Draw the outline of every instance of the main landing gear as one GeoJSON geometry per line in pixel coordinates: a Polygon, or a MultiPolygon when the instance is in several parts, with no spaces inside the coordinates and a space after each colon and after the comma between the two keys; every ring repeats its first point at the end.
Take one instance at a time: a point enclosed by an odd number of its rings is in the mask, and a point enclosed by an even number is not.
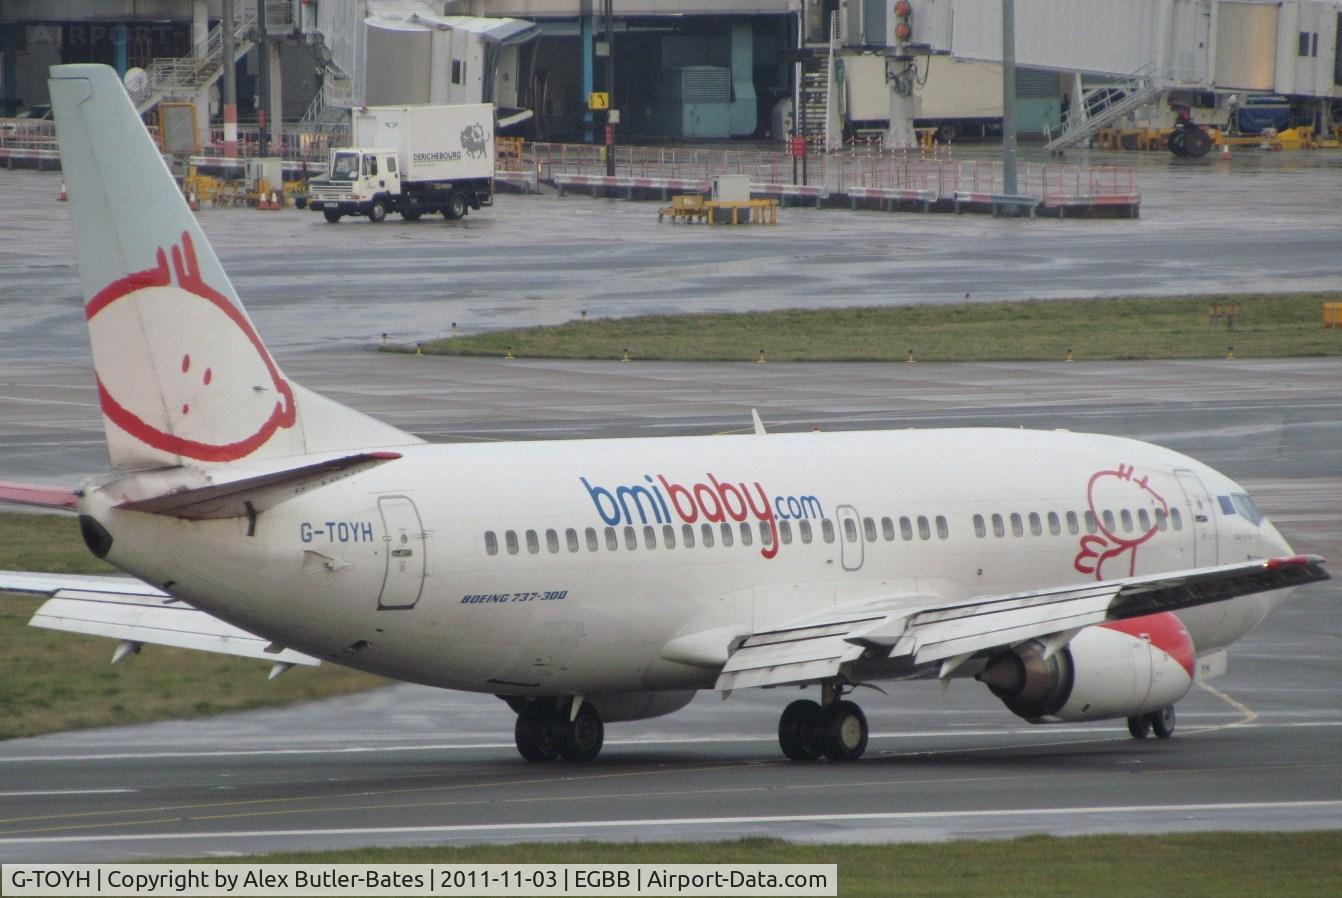
{"type": "Polygon", "coordinates": [[[835,761],[854,761],[861,757],[867,747],[869,732],[867,721],[860,707],[853,702],[841,699],[841,686],[827,683],[822,688],[822,703],[805,699],[792,702],[784,709],[779,722],[779,742],[784,754],[793,761],[813,761],[823,756],[835,761]]]}
{"type": "Polygon", "coordinates": [[[591,704],[583,702],[574,716],[571,701],[539,698],[514,706],[519,711],[515,728],[515,740],[518,751],[529,762],[550,761],[562,758],[569,761],[582,762],[593,761],[598,755],[604,742],[604,725],[597,709],[591,704]]]}
{"type": "Polygon", "coordinates": [[[1153,732],[1158,738],[1169,739],[1174,733],[1176,721],[1175,708],[1171,705],[1152,713],[1127,718],[1127,725],[1132,738],[1143,739],[1153,732]]]}

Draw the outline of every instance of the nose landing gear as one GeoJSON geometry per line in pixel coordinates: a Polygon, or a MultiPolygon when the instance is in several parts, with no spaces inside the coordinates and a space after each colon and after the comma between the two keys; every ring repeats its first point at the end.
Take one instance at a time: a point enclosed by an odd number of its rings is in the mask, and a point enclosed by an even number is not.
{"type": "Polygon", "coordinates": [[[791,703],[784,709],[779,722],[779,742],[784,755],[793,761],[813,761],[822,756],[834,761],[853,761],[861,757],[867,746],[869,734],[868,723],[860,707],[853,702],[841,699],[842,692],[839,684],[825,684],[822,689],[823,705],[810,700],[798,700],[791,703]]]}

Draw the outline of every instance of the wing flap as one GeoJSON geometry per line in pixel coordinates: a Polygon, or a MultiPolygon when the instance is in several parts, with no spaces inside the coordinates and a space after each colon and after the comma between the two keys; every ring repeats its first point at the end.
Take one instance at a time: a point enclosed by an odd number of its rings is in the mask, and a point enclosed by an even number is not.
{"type": "Polygon", "coordinates": [[[54,508],[75,509],[78,496],[73,490],[9,482],[0,482],[0,502],[54,508]]]}

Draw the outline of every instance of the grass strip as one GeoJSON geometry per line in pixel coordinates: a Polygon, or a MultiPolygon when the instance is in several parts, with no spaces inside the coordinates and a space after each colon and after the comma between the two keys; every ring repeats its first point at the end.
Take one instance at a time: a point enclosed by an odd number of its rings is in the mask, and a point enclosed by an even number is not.
{"type": "MultiPolygon", "coordinates": [[[[115,641],[30,627],[26,623],[44,599],[0,593],[0,643],[6,647],[0,658],[0,740],[82,728],[204,716],[224,712],[285,705],[366,690],[389,684],[385,679],[334,665],[295,669],[271,682],[266,679],[269,665],[250,659],[148,645],[138,654],[113,667],[109,664],[115,641]]],[[[84,546],[73,516],[0,512],[0,569],[101,574],[118,573],[114,568],[91,555],[84,546]]]]}
{"type": "Polygon", "coordinates": [[[577,863],[720,864],[838,864],[840,895],[849,898],[883,898],[906,895],[957,898],[974,895],[1068,898],[1129,898],[1134,895],[1191,898],[1228,898],[1269,895],[1297,898],[1335,898],[1342,883],[1342,830],[1292,833],[1206,833],[1142,836],[1027,837],[1010,840],[958,840],[941,843],[812,845],[756,838],[725,842],[633,843],[586,842],[362,850],[200,859],[210,863],[505,864],[577,863]]]}
{"type": "MultiPolygon", "coordinates": [[[[1070,349],[1075,360],[1223,359],[1232,345],[1235,358],[1342,356],[1342,329],[1323,328],[1322,303],[1342,301],[1342,292],[1142,298],[1074,299],[677,315],[575,320],[556,326],[513,329],[423,342],[427,354],[504,356],[510,347],[517,358],[618,359],[627,348],[633,359],[688,361],[755,361],[762,350],[769,361],[905,361],[911,350],[917,361],[1014,361],[1063,360],[1070,349]],[[1226,315],[1212,318],[1211,305],[1236,307],[1232,331],[1226,315]]],[[[412,345],[387,347],[394,351],[415,351],[412,345]]]]}

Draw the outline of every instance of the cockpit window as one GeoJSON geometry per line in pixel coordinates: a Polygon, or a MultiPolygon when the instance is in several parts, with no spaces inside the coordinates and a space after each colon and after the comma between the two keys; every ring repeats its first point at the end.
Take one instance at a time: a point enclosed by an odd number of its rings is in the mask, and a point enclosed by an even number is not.
{"type": "Polygon", "coordinates": [[[1229,515],[1233,515],[1237,513],[1234,505],[1228,495],[1217,496],[1222,514],[1229,515]]]}
{"type": "Polygon", "coordinates": [[[1245,493],[1232,494],[1231,499],[1236,509],[1251,523],[1256,526],[1262,522],[1264,516],[1252,498],[1245,493]]]}

